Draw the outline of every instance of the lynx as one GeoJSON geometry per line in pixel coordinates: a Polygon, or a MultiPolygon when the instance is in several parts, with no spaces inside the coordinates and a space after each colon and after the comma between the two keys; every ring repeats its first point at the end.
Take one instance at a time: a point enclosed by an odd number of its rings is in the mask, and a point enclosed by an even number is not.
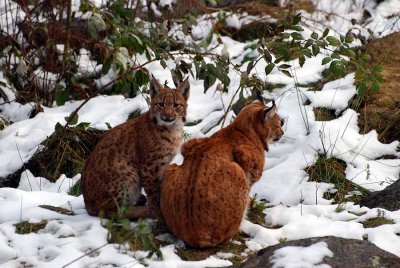
{"type": "Polygon", "coordinates": [[[179,166],[175,164],[168,166],[165,170],[162,184],[160,205],[164,221],[171,232],[191,246],[200,248],[211,247],[227,242],[237,233],[249,202],[249,189],[261,177],[264,165],[264,150],[268,152],[269,144],[280,139],[284,133],[281,127],[283,122],[277,113],[275,103],[269,109],[262,102],[255,102],[245,107],[231,124],[208,138],[193,139],[184,144],[181,150],[184,157],[183,165],[179,166]]]}
{"type": "Polygon", "coordinates": [[[129,219],[133,219],[151,217],[156,219],[159,215],[159,203],[160,179],[164,169],[179,149],[183,141],[183,131],[190,85],[187,79],[174,89],[165,88],[153,77],[150,83],[150,89],[151,103],[149,111],[110,130],[106,134],[96,146],[86,163],[82,176],[82,191],[86,209],[90,215],[98,215],[102,210],[107,218],[112,217],[120,207],[129,207],[124,216],[129,219]],[[147,195],[148,205],[142,205],[141,190],[143,186],[147,195]]]}

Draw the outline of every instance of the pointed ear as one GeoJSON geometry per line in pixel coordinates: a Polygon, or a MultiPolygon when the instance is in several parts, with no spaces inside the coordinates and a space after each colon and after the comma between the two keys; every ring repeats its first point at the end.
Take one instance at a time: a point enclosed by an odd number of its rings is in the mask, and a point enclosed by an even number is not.
{"type": "Polygon", "coordinates": [[[178,87],[177,89],[180,90],[180,91],[185,99],[186,101],[189,97],[190,86],[189,81],[187,77],[178,87]]]}
{"type": "Polygon", "coordinates": [[[276,101],[272,100],[272,106],[268,108],[263,109],[262,111],[264,119],[267,120],[269,118],[273,117],[276,113],[276,107],[275,102],[276,101]]]}
{"type": "Polygon", "coordinates": [[[151,98],[153,98],[157,93],[158,95],[159,90],[163,87],[162,86],[156,78],[152,75],[152,78],[150,82],[150,86],[149,89],[151,98]]]}

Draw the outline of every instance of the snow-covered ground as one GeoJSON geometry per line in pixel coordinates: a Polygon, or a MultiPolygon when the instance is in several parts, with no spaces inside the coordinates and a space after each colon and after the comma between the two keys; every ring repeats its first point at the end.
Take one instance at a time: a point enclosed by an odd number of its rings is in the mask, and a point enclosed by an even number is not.
{"type": "MultiPolygon", "coordinates": [[[[326,152],[328,157],[335,157],[346,162],[346,178],[372,191],[383,189],[398,179],[400,171],[400,159],[378,159],[384,155],[399,155],[398,141],[387,144],[379,143],[376,131],[361,135],[357,123],[357,112],[347,108],[348,101],[356,92],[354,85],[354,74],[326,84],[320,92],[311,92],[294,84],[305,84],[317,80],[325,67],[320,64],[324,54],[306,62],[302,69],[295,62],[290,70],[296,79],[289,78],[274,70],[266,79],[272,83],[281,83],[286,85],[269,93],[265,93],[265,97],[274,98],[279,106],[278,111],[285,120],[285,135],[280,142],[271,146],[266,156],[266,163],[262,179],[252,187],[250,195],[267,200],[273,206],[264,210],[266,224],[283,227],[276,229],[269,229],[246,220],[242,221],[241,230],[250,237],[245,243],[247,248],[252,251],[276,244],[280,241],[330,235],[346,238],[367,239],[383,249],[400,257],[400,211],[384,211],[385,217],[395,223],[374,228],[364,228],[361,222],[381,214],[381,210],[361,207],[350,202],[341,205],[340,210],[329,200],[323,198],[324,192],[333,190],[333,184],[310,182],[304,169],[316,161],[319,153],[326,152]],[[323,107],[335,110],[340,116],[336,119],[324,122],[316,122],[312,107],[323,107]],[[305,104],[308,98],[310,105],[305,104]]],[[[202,261],[182,261],[174,250],[174,244],[162,247],[163,261],[154,257],[147,259],[147,252],[138,252],[127,251],[119,245],[107,243],[107,230],[102,226],[99,218],[89,216],[85,210],[82,196],[76,197],[67,195],[68,190],[79,178],[79,174],[73,178],[61,177],[55,184],[26,171],[22,175],[18,189],[0,188],[0,267],[19,267],[23,264],[39,267],[145,267],[208,267],[227,266],[232,263],[219,253],[202,261]],[[17,234],[15,224],[25,220],[32,222],[48,221],[46,227],[37,233],[17,234]],[[75,215],[64,215],[38,206],[48,205],[66,208],[73,211],[75,215]]],[[[51,135],[57,122],[64,124],[65,118],[82,102],[76,101],[67,103],[61,107],[47,108],[32,119],[28,119],[29,105],[21,105],[14,102],[2,105],[0,115],[15,122],[0,132],[0,177],[14,172],[31,157],[41,142],[51,135]]],[[[392,0],[385,1],[376,6],[374,1],[314,1],[319,11],[310,14],[304,13],[306,32],[321,31],[325,28],[317,23],[310,25],[310,20],[318,21],[344,35],[351,29],[370,35],[365,29],[350,23],[351,18],[360,19],[365,7],[372,15],[367,24],[373,36],[379,37],[399,30],[400,1],[392,0]],[[327,12],[333,12],[341,16],[326,16],[327,12]],[[389,15],[398,15],[396,21],[389,15]]],[[[198,124],[184,129],[191,138],[210,135],[222,127],[219,123],[240,82],[240,76],[233,71],[229,74],[231,81],[228,94],[216,91],[215,86],[203,94],[203,82],[190,79],[191,86],[187,121],[203,120],[198,124]]],[[[126,121],[130,113],[139,109],[145,111],[148,107],[142,95],[129,100],[121,96],[99,96],[89,101],[79,113],[79,122],[90,122],[94,128],[107,129],[107,122],[113,127],[126,121]]],[[[292,247],[275,251],[273,259],[274,265],[290,267],[316,267],[323,257],[333,255],[325,243],[318,243],[307,248],[292,247]]],[[[222,42],[214,51],[227,53],[239,63],[247,51],[246,44],[235,41],[228,37],[221,37],[222,42]]],[[[172,82],[169,70],[161,67],[160,63],[154,62],[147,67],[159,80],[172,82]]],[[[260,61],[252,72],[264,79],[266,62],[260,61]]],[[[201,22],[194,32],[207,33],[211,24],[201,22]]],[[[241,22],[237,16],[230,19],[231,25],[240,26],[241,22]]],[[[227,123],[233,119],[233,113],[229,112],[227,123]]],[[[6,82],[0,70],[0,81],[6,82]]],[[[4,88],[11,96],[12,91],[4,88]]]]}

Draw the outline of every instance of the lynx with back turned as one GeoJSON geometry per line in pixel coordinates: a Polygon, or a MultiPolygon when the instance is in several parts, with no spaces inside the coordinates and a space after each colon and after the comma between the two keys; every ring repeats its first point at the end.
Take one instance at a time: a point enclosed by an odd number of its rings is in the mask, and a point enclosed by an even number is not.
{"type": "Polygon", "coordinates": [[[125,206],[129,208],[124,216],[130,219],[150,217],[159,217],[159,203],[160,179],[164,169],[169,163],[182,145],[183,130],[189,93],[189,83],[187,79],[174,89],[164,88],[154,77],[150,83],[151,106],[149,111],[110,130],[95,147],[85,166],[82,176],[81,184],[86,209],[90,215],[98,215],[102,210],[106,217],[112,217],[117,211],[119,207],[125,206]],[[147,194],[148,204],[143,206],[134,206],[140,198],[142,186],[147,194]]]}
{"type": "Polygon", "coordinates": [[[169,166],[165,169],[161,193],[161,211],[167,226],[173,234],[190,245],[196,247],[210,247],[227,242],[237,233],[248,205],[250,186],[261,177],[264,165],[264,150],[268,151],[268,146],[271,142],[279,140],[283,134],[281,117],[276,113],[275,103],[269,109],[262,102],[250,104],[242,110],[232,124],[208,138],[193,139],[183,145],[181,150],[184,157],[183,165],[179,166],[175,164],[169,166]]]}

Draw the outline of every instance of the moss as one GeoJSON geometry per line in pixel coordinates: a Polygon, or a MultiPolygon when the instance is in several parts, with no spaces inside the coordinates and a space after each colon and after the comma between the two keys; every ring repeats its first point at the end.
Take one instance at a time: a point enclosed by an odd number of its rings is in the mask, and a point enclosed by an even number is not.
{"type": "Polygon", "coordinates": [[[19,234],[26,234],[33,233],[31,232],[37,233],[39,230],[44,229],[48,222],[47,220],[42,220],[41,222],[35,223],[31,223],[27,221],[23,221],[19,223],[15,224],[16,229],[15,232],[19,234]]]}
{"type": "Polygon", "coordinates": [[[395,224],[395,222],[393,220],[385,218],[386,217],[374,217],[376,218],[371,218],[363,222],[362,223],[365,229],[366,228],[374,228],[382,225],[389,224],[395,224]]]}
{"type": "MultiPolygon", "coordinates": [[[[351,192],[355,191],[359,191],[361,195],[366,195],[370,193],[369,191],[362,187],[346,179],[345,172],[346,164],[344,161],[333,158],[328,158],[324,155],[320,155],[317,160],[313,165],[306,168],[305,170],[309,175],[309,180],[317,182],[332,183],[338,191],[334,193],[325,193],[323,198],[329,199],[333,198],[336,203],[341,203],[346,201],[350,201],[347,196],[351,192]]],[[[356,198],[352,195],[352,201],[356,198]]]]}
{"type": "MultiPolygon", "coordinates": [[[[246,239],[248,238],[246,234],[242,233],[239,233],[228,243],[224,245],[220,245],[213,248],[199,249],[189,247],[185,247],[177,248],[176,251],[177,255],[183,260],[190,261],[198,261],[203,260],[209,257],[209,256],[214,255],[219,252],[227,253],[231,253],[235,256],[229,259],[233,263],[240,263],[244,261],[248,257],[241,256],[241,253],[244,252],[247,248],[245,244],[246,239]]],[[[254,253],[248,253],[248,255],[252,255],[254,253]]]]}

